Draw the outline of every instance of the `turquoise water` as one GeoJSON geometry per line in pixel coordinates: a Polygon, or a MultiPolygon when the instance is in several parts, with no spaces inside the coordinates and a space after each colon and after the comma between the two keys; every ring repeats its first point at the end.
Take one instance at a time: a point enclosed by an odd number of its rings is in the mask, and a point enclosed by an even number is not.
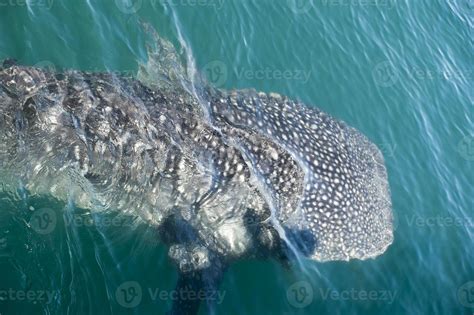
{"type": "MultiPolygon", "coordinates": [[[[305,262],[304,267],[288,270],[271,261],[242,261],[230,267],[218,292],[217,314],[474,314],[474,131],[473,46],[474,4],[467,0],[424,1],[308,0],[254,1],[206,0],[106,1],[6,0],[0,2],[0,58],[15,57],[20,64],[135,74],[139,63],[145,61],[147,35],[139,23],[147,22],[178,47],[187,46],[183,51],[214,84],[223,88],[250,88],[281,93],[314,105],[360,130],[382,149],[386,161],[396,222],[395,241],[383,255],[373,260],[323,263],[305,262]]],[[[113,224],[100,217],[93,223],[71,221],[70,205],[53,200],[31,196],[20,190],[15,194],[0,194],[0,289],[14,294],[0,294],[0,314],[164,314],[173,300],[167,294],[174,288],[177,273],[167,258],[166,249],[157,242],[151,228],[127,229],[126,221],[113,224]],[[30,207],[53,209],[58,215],[54,231],[43,235],[27,225],[32,216],[30,207]],[[142,290],[141,299],[135,307],[127,308],[116,293],[130,281],[136,281],[142,290]]]]}

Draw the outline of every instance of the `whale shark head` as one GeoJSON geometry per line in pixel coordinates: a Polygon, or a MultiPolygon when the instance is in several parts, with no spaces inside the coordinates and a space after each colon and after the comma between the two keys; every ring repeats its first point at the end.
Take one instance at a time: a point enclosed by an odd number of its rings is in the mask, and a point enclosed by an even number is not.
{"type": "Polygon", "coordinates": [[[259,188],[271,209],[279,235],[292,247],[314,260],[323,261],[373,258],[384,252],[393,240],[391,203],[387,175],[382,154],[378,148],[358,131],[320,111],[276,94],[257,93],[253,91],[214,92],[209,110],[216,126],[233,144],[239,147],[259,184],[259,188]]]}

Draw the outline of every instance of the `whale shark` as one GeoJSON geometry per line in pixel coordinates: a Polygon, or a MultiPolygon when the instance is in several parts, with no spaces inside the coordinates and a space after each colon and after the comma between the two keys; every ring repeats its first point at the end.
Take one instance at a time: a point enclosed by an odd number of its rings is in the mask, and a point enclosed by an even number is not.
{"type": "MultiPolygon", "coordinates": [[[[393,241],[393,221],[389,186],[382,153],[369,139],[357,130],[314,107],[275,93],[265,93],[252,90],[222,90],[205,83],[189,87],[167,71],[157,69],[165,80],[152,84],[144,77],[132,78],[111,73],[74,70],[58,71],[22,65],[7,59],[0,68],[0,163],[2,171],[14,174],[31,194],[46,195],[62,200],[72,200],[77,207],[99,211],[113,211],[137,216],[157,230],[160,241],[169,246],[169,257],[175,264],[179,273],[177,288],[196,290],[216,288],[231,263],[244,258],[265,257],[287,264],[302,257],[319,262],[373,258],[383,253],[393,241]]],[[[169,314],[197,314],[202,301],[176,300],[169,314]]],[[[212,308],[212,301],[206,301],[207,307],[212,308]]]]}

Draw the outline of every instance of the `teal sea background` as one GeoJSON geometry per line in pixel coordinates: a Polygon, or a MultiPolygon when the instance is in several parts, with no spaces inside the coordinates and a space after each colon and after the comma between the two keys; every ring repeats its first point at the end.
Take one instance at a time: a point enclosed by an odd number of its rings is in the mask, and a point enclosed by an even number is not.
{"type": "MultiPolygon", "coordinates": [[[[15,58],[19,64],[65,69],[114,72],[127,75],[136,75],[139,63],[147,60],[146,45],[148,36],[141,25],[144,21],[177,46],[214,85],[227,89],[253,88],[267,92],[277,92],[304,101],[359,129],[381,148],[384,154],[390,183],[395,221],[394,242],[383,255],[371,260],[321,263],[306,260],[303,267],[287,270],[274,261],[243,260],[230,267],[215,297],[217,314],[474,314],[474,45],[473,41],[474,3],[469,0],[259,0],[127,0],[88,1],[46,0],[0,0],[0,59],[15,58]]],[[[39,196],[31,196],[20,187],[13,193],[0,189],[0,314],[164,314],[173,301],[172,292],[177,277],[176,270],[167,258],[167,249],[157,242],[150,227],[127,228],[127,222],[101,217],[88,222],[77,219],[69,204],[39,196]],[[53,229],[45,233],[29,223],[36,209],[51,208],[56,214],[53,229]],[[125,300],[120,292],[129,292],[131,299],[125,300]]]]}

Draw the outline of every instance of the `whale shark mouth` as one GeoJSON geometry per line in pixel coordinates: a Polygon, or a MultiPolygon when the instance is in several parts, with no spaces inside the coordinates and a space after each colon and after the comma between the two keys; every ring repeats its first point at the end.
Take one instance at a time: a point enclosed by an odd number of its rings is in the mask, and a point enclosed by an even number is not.
{"type": "MultiPolygon", "coordinates": [[[[215,89],[203,82],[187,77],[172,45],[157,37],[158,49],[149,53],[150,63],[141,67],[137,80],[108,74],[71,71],[56,73],[42,69],[5,64],[0,70],[0,162],[3,171],[8,170],[15,174],[32,194],[47,194],[66,200],[72,197],[80,207],[110,209],[140,216],[143,220],[159,227],[172,216],[178,217],[193,231],[197,248],[204,248],[225,257],[240,257],[255,251],[255,235],[249,227],[270,224],[289,245],[306,256],[319,261],[359,259],[371,258],[383,253],[393,240],[391,202],[386,170],[381,152],[361,133],[315,108],[273,93],[267,94],[250,90],[226,91],[215,89]],[[253,222],[247,222],[249,212],[253,222]]],[[[185,247],[174,247],[175,256],[184,251],[185,247]]]]}

